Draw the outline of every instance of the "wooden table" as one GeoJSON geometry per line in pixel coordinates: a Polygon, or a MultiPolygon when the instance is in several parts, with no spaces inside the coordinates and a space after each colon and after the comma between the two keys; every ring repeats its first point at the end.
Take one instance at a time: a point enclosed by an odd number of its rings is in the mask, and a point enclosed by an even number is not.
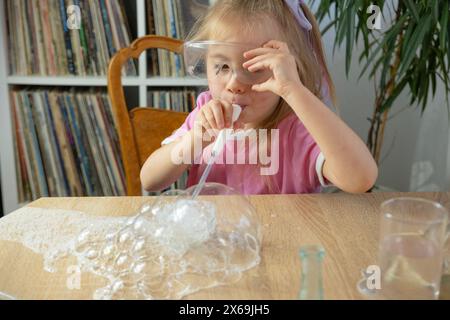
{"type": "MultiPolygon", "coordinates": [[[[379,214],[379,205],[386,199],[401,196],[412,196],[425,198],[437,201],[450,209],[450,193],[377,193],[356,195],[340,194],[250,196],[250,200],[255,207],[260,217],[263,228],[262,261],[258,267],[246,272],[239,282],[229,286],[223,286],[200,291],[187,297],[191,299],[294,299],[298,297],[300,282],[300,270],[299,247],[306,244],[320,244],[325,248],[326,254],[323,265],[325,299],[362,299],[355,286],[361,277],[360,271],[368,266],[377,263],[379,214]]],[[[93,291],[103,283],[102,279],[92,274],[82,274],[81,290],[69,290],[66,285],[67,274],[63,272],[49,273],[43,270],[41,256],[17,243],[6,241],[0,241],[0,291],[24,299],[91,299],[93,291]]],[[[42,198],[28,205],[34,207],[75,210],[95,215],[106,215],[117,216],[127,212],[133,213],[144,203],[150,200],[145,197],[119,197],[115,198],[42,198]]]]}

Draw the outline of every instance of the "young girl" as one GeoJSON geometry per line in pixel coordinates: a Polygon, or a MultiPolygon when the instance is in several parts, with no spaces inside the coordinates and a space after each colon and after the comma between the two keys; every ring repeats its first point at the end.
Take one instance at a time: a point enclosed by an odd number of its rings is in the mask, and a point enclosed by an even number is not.
{"type": "MultiPolygon", "coordinates": [[[[204,154],[210,154],[213,142],[204,136],[206,132],[227,128],[242,129],[277,129],[270,134],[269,153],[277,158],[276,170],[269,175],[261,175],[262,159],[255,164],[243,163],[215,163],[206,181],[223,183],[244,194],[290,193],[308,193],[319,192],[322,186],[332,184],[344,191],[354,193],[368,191],[374,184],[379,173],[376,164],[362,140],[329,108],[334,100],[334,87],[326,66],[318,26],[313,16],[304,3],[298,0],[217,0],[206,16],[197,22],[188,38],[192,42],[197,42],[207,47],[204,66],[210,90],[199,95],[197,102],[197,107],[190,113],[185,122],[174,134],[163,141],[162,146],[149,157],[141,170],[140,176],[143,187],[149,191],[159,191],[167,187],[177,180],[183,172],[189,169],[188,186],[197,184],[207,164],[195,156],[195,140],[202,136],[201,147],[204,154]],[[237,121],[232,123],[233,103],[242,106],[242,111],[237,121]],[[173,162],[174,154],[188,157],[190,163],[173,162]],[[237,54],[236,48],[242,48],[241,54],[237,54]],[[203,130],[193,130],[199,126],[203,130]]],[[[242,147],[235,152],[248,154],[251,148],[242,147]]],[[[258,132],[258,142],[264,141],[258,132]]]]}

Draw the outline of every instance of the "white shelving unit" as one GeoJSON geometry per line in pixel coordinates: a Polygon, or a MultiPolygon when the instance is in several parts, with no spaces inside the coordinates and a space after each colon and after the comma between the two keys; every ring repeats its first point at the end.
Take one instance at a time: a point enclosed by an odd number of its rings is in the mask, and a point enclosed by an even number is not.
{"type": "MultiPolygon", "coordinates": [[[[0,171],[4,211],[5,215],[25,205],[18,202],[18,196],[16,174],[16,162],[14,154],[13,129],[9,98],[9,93],[10,87],[15,85],[36,86],[51,86],[106,87],[107,81],[106,77],[86,77],[72,76],[56,77],[34,76],[17,76],[8,74],[8,46],[7,30],[5,12],[5,0],[0,0],[0,171]]],[[[201,80],[186,78],[148,78],[147,73],[147,58],[146,54],[142,54],[139,60],[139,74],[135,77],[128,77],[123,79],[123,85],[127,87],[137,87],[139,91],[139,106],[147,106],[147,94],[149,87],[161,87],[206,86],[206,82],[201,80]]],[[[137,34],[137,38],[146,35],[147,24],[146,13],[146,0],[131,0],[136,2],[137,34]]]]}

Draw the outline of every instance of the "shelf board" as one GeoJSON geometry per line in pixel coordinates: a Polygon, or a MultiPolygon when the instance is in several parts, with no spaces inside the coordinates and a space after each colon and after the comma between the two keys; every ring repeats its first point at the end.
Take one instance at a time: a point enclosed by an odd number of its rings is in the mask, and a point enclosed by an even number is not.
{"type": "MultiPolygon", "coordinates": [[[[60,86],[107,86],[107,77],[87,76],[84,77],[80,76],[7,76],[7,83],[10,85],[23,85],[60,86]]],[[[147,86],[159,86],[163,87],[176,86],[206,86],[207,82],[204,80],[189,78],[165,78],[161,77],[147,78],[142,79],[138,77],[123,77],[123,86],[138,86],[142,85],[147,86]]]]}
{"type": "Polygon", "coordinates": [[[197,79],[185,77],[183,78],[169,78],[156,77],[152,78],[148,78],[142,81],[141,83],[148,86],[207,86],[208,84],[206,80],[197,79]]]}

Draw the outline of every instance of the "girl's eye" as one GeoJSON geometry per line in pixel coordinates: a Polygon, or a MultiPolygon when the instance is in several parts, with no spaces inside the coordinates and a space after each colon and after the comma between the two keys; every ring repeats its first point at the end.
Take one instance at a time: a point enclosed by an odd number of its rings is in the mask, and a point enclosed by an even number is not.
{"type": "Polygon", "coordinates": [[[217,64],[215,65],[216,75],[217,75],[221,72],[223,73],[228,71],[229,70],[229,66],[226,64],[217,64]]]}

